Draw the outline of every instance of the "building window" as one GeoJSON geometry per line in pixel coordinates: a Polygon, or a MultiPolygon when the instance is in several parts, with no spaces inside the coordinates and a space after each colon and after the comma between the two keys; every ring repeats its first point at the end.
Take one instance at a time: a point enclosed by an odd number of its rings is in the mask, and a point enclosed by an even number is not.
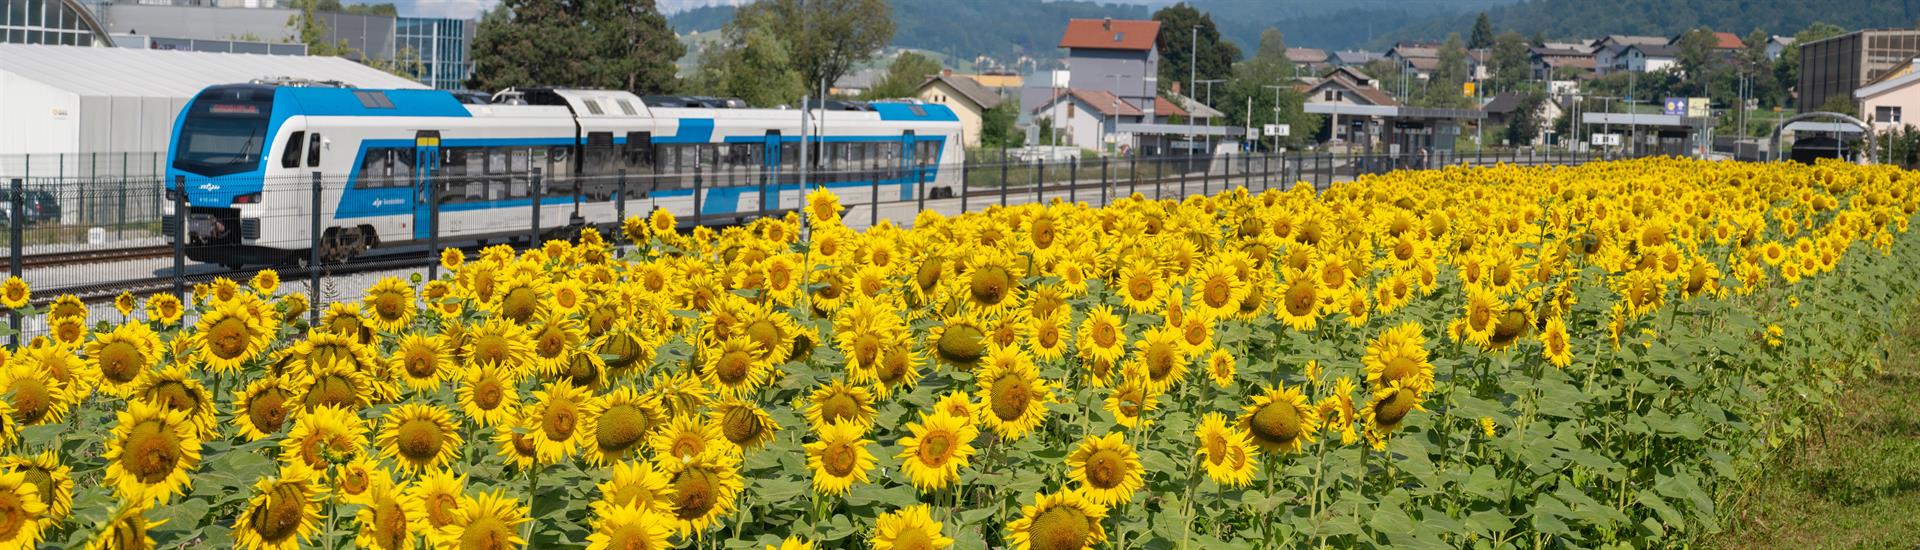
{"type": "Polygon", "coordinates": [[[1070,119],[1074,117],[1076,109],[1075,110],[1076,105],[1073,103],[1067,103],[1067,118],[1070,119]]]}
{"type": "Polygon", "coordinates": [[[1877,122],[1892,123],[1901,123],[1902,108],[1898,106],[1879,106],[1875,108],[1874,120],[1877,122]]]}

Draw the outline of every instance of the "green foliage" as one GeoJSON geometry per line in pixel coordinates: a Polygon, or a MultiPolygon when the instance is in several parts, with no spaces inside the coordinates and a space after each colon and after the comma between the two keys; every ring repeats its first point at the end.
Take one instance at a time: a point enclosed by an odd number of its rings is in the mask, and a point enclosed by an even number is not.
{"type": "Polygon", "coordinates": [[[983,115],[981,134],[981,146],[996,148],[1017,148],[1025,145],[1025,134],[1015,127],[1019,108],[1018,101],[1012,98],[1007,98],[993,108],[987,110],[983,115]]]}
{"type": "Polygon", "coordinates": [[[1463,86],[1469,74],[1466,56],[1466,49],[1458,34],[1452,34],[1439,50],[1439,65],[1430,76],[1429,81],[1417,104],[1427,107],[1442,108],[1472,108],[1475,101],[1471,98],[1463,95],[1463,86]]]}
{"type": "Polygon", "coordinates": [[[651,0],[504,0],[480,21],[473,46],[474,74],[468,87],[485,90],[532,86],[565,86],[627,90],[639,94],[654,94],[673,89],[675,74],[674,61],[684,53],[684,46],[678,42],[651,0]]]}
{"type": "Polygon", "coordinates": [[[748,14],[746,19],[737,19],[728,25],[722,43],[699,52],[699,67],[692,76],[681,83],[683,92],[692,95],[708,95],[739,98],[754,106],[767,107],[793,103],[809,91],[800,73],[791,67],[791,53],[789,45],[776,34],[771,25],[760,24],[752,18],[767,17],[763,14],[748,14]]]}
{"type": "Polygon", "coordinates": [[[735,21],[752,21],[754,26],[768,28],[789,47],[789,64],[801,75],[804,86],[813,87],[824,81],[829,84],[852,71],[855,65],[868,59],[893,39],[895,28],[889,3],[885,0],[764,0],[740,9],[735,21]]]}
{"type": "Polygon", "coordinates": [[[1477,49],[1490,48],[1494,45],[1495,34],[1489,18],[1485,12],[1481,12],[1475,21],[1468,44],[1468,48],[1477,49]]]}
{"type": "Polygon", "coordinates": [[[1539,130],[1543,126],[1543,122],[1540,111],[1543,103],[1548,99],[1544,93],[1534,92],[1526,95],[1520,101],[1509,121],[1504,133],[1509,145],[1516,147],[1530,145],[1539,135],[1539,130]]]}
{"type": "MultiPolygon", "coordinates": [[[[1252,124],[1282,123],[1292,125],[1291,136],[1278,141],[1280,145],[1295,146],[1309,141],[1321,122],[1321,116],[1307,116],[1302,109],[1305,98],[1289,87],[1277,89],[1268,86],[1283,85],[1295,77],[1295,66],[1286,56],[1285,36],[1278,30],[1271,28],[1261,34],[1261,42],[1253,57],[1234,66],[1232,76],[1212,99],[1213,107],[1223,112],[1226,119],[1215,124],[1238,127],[1250,120],[1252,124]]],[[[1274,144],[1269,138],[1265,143],[1274,144]]]]}
{"type": "Polygon", "coordinates": [[[1526,39],[1516,32],[1506,31],[1497,36],[1491,51],[1491,75],[1497,90],[1510,90],[1518,83],[1530,79],[1530,64],[1526,39]]]}
{"type": "Polygon", "coordinates": [[[863,96],[867,99],[878,99],[911,97],[929,77],[939,74],[942,68],[939,62],[923,54],[909,51],[900,53],[889,66],[887,74],[863,96]]]}
{"type": "MultiPolygon", "coordinates": [[[[1211,15],[1183,2],[1154,12],[1153,19],[1161,23],[1157,44],[1160,54],[1158,70],[1158,84],[1161,90],[1167,90],[1173,82],[1189,83],[1189,80],[1223,80],[1231,75],[1233,63],[1242,55],[1239,48],[1231,42],[1224,41],[1211,15]]],[[[1191,86],[1183,83],[1183,89],[1191,86]]]]}
{"type": "Polygon", "coordinates": [[[350,48],[346,40],[328,41],[329,30],[325,22],[317,14],[323,12],[322,4],[327,0],[291,0],[288,7],[297,11],[294,15],[289,16],[286,26],[294,30],[300,42],[308,46],[308,55],[317,56],[349,56],[357,53],[350,48]]]}

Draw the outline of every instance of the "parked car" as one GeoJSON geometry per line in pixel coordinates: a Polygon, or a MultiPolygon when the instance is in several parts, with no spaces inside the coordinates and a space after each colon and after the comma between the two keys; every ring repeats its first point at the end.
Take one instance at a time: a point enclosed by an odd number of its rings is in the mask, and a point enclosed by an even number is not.
{"type": "MultiPolygon", "coordinates": [[[[52,193],[44,190],[26,190],[23,208],[23,219],[28,225],[50,221],[57,222],[61,216],[61,207],[52,193]]],[[[13,208],[12,201],[0,195],[0,221],[4,221],[9,224],[12,222],[13,208]]]]}

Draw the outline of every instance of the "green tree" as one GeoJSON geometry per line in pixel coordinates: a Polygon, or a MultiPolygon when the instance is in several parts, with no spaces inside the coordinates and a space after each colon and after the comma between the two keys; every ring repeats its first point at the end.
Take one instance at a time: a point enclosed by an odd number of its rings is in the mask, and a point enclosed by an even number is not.
{"type": "Polygon", "coordinates": [[[735,19],[723,28],[724,36],[721,42],[701,51],[698,56],[698,69],[682,85],[683,91],[691,95],[711,95],[739,98],[754,106],[770,107],[794,102],[807,93],[808,88],[799,72],[790,66],[790,47],[771,27],[755,19],[768,15],[755,13],[735,19]]]}
{"type": "Polygon", "coordinates": [[[1468,108],[1472,106],[1472,99],[1464,96],[1462,90],[1469,73],[1466,48],[1459,35],[1451,34],[1439,50],[1439,64],[1430,76],[1429,83],[1420,102],[1424,106],[1442,108],[1468,108]]]}
{"type": "Polygon", "coordinates": [[[981,134],[981,144],[986,147],[1001,148],[1010,148],[1024,146],[1024,134],[1015,127],[1019,108],[1018,101],[1012,98],[1007,98],[983,114],[981,134]]]}
{"type": "Polygon", "coordinates": [[[854,66],[869,59],[892,40],[895,29],[890,4],[885,0],[764,0],[741,8],[735,18],[749,18],[769,28],[789,46],[791,63],[809,87],[825,81],[829,84],[852,71],[854,66]]]}
{"type": "Polygon", "coordinates": [[[1518,83],[1529,79],[1531,70],[1526,39],[1516,32],[1508,31],[1497,36],[1491,54],[1491,70],[1496,89],[1511,90],[1518,83]]]}
{"type": "Polygon", "coordinates": [[[1472,49],[1483,49],[1492,47],[1495,40],[1495,34],[1487,13],[1482,11],[1478,16],[1472,29],[1468,45],[1472,49]]]}
{"type": "Polygon", "coordinates": [[[1317,131],[1320,117],[1306,115],[1302,109],[1306,98],[1290,87],[1276,88],[1272,86],[1284,86],[1294,78],[1294,65],[1287,57],[1284,35],[1277,29],[1269,28],[1262,32],[1259,45],[1252,57],[1235,65],[1231,77],[1212,99],[1213,106],[1224,113],[1224,125],[1236,126],[1249,121],[1253,124],[1279,123],[1291,125],[1291,136],[1278,142],[1282,145],[1295,145],[1303,142],[1317,131]]]}
{"type": "Polygon", "coordinates": [[[916,52],[901,52],[889,66],[887,74],[863,96],[868,99],[900,98],[912,96],[929,77],[938,74],[942,69],[941,64],[932,58],[916,52]]]}
{"type": "Polygon", "coordinates": [[[1187,83],[1191,77],[1203,80],[1225,79],[1230,76],[1234,62],[1240,57],[1239,48],[1230,42],[1224,41],[1211,15],[1183,2],[1155,11],[1152,18],[1162,24],[1156,42],[1160,55],[1158,85],[1162,90],[1168,89],[1173,82],[1187,83]]]}
{"type": "Polygon", "coordinates": [[[291,0],[288,7],[298,12],[289,16],[286,26],[293,29],[300,42],[308,46],[308,56],[341,56],[354,57],[359,52],[353,52],[346,40],[328,41],[329,28],[319,14],[327,10],[322,10],[322,3],[327,0],[291,0]]]}
{"type": "Polygon", "coordinates": [[[1539,131],[1543,122],[1540,111],[1543,104],[1547,99],[1545,94],[1541,92],[1529,92],[1518,103],[1505,131],[1505,136],[1509,145],[1517,147],[1531,144],[1539,135],[1539,131]]]}
{"type": "Polygon", "coordinates": [[[1704,88],[1705,77],[1718,63],[1717,41],[1712,30],[1704,27],[1690,30],[1680,36],[1676,45],[1675,64],[1692,86],[1704,88]]]}
{"type": "Polygon", "coordinates": [[[480,21],[473,46],[474,74],[468,86],[478,89],[536,86],[563,86],[621,89],[640,94],[658,93],[674,88],[675,62],[685,51],[651,0],[504,0],[480,21]]]}
{"type": "Polygon", "coordinates": [[[1792,90],[1797,90],[1800,64],[1800,48],[1803,44],[1845,34],[1846,30],[1841,27],[1821,22],[1815,22],[1794,35],[1794,41],[1783,49],[1774,69],[1776,83],[1784,99],[1793,97],[1792,90]]]}
{"type": "Polygon", "coordinates": [[[1547,36],[1543,30],[1537,30],[1529,40],[1528,45],[1532,47],[1544,47],[1547,40],[1547,36]]]}

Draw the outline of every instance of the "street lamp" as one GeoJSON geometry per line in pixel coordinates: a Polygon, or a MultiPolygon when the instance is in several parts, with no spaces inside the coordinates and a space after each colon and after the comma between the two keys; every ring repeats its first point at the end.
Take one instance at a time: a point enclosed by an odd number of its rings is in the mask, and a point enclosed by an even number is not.
{"type": "MultiPolygon", "coordinates": [[[[1194,83],[1206,85],[1206,100],[1204,105],[1210,108],[1211,100],[1211,85],[1215,83],[1225,83],[1224,79],[1210,79],[1206,80],[1198,80],[1194,83]]],[[[1211,133],[1213,117],[1208,117],[1208,123],[1209,130],[1205,136],[1205,154],[1211,155],[1212,151],[1211,142],[1211,133]]],[[[1189,111],[1189,122],[1193,117],[1193,113],[1189,111]]],[[[1189,90],[1190,94],[1194,90],[1189,90]]]]}
{"type": "MultiPolygon", "coordinates": [[[[1289,87],[1284,85],[1263,85],[1262,88],[1274,90],[1274,105],[1273,109],[1274,119],[1274,123],[1277,127],[1279,123],[1280,103],[1281,90],[1289,87]]],[[[1274,148],[1277,149],[1278,145],[1278,136],[1274,136],[1274,148]]]]}
{"type": "Polygon", "coordinates": [[[1120,87],[1120,78],[1132,75],[1118,73],[1104,75],[1105,77],[1113,79],[1113,86],[1110,93],[1113,97],[1111,124],[1112,128],[1108,130],[1107,125],[1103,124],[1101,129],[1108,134],[1102,139],[1103,143],[1109,139],[1114,140],[1114,147],[1117,151],[1118,142],[1117,138],[1120,113],[1118,107],[1122,100],[1118,94],[1120,87]]]}

